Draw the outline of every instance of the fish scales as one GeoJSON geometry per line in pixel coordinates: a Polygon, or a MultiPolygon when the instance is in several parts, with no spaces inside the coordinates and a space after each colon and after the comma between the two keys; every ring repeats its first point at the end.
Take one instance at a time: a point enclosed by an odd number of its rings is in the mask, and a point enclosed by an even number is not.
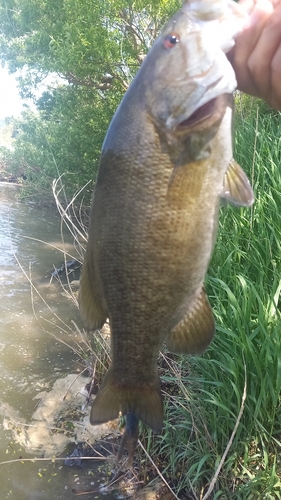
{"type": "Polygon", "coordinates": [[[233,92],[236,83],[234,74],[223,52],[216,47],[211,55],[201,31],[189,14],[190,4],[172,18],[152,48],[122,101],[110,125],[103,147],[90,218],[89,237],[81,279],[79,299],[81,313],[86,327],[93,330],[101,327],[108,317],[110,322],[112,362],[92,407],[91,422],[97,424],[116,418],[120,412],[129,417],[125,434],[132,450],[137,440],[136,421],[140,419],[158,433],[163,425],[163,412],[159,378],[157,372],[157,359],[164,340],[173,353],[198,354],[206,349],[214,334],[214,320],[203,286],[204,279],[215,241],[220,196],[240,205],[250,206],[254,199],[249,182],[241,168],[232,160],[232,139],[231,132],[233,92]]]}

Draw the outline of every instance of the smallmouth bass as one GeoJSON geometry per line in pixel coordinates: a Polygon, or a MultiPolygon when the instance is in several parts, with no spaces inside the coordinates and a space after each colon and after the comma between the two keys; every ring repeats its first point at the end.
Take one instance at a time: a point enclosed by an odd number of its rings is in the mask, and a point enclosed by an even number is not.
{"type": "Polygon", "coordinates": [[[129,88],[113,118],[104,141],[91,212],[89,237],[81,279],[79,299],[81,314],[87,330],[100,329],[108,317],[110,321],[112,362],[92,407],[90,420],[94,425],[116,418],[121,413],[127,416],[127,424],[119,455],[120,459],[126,442],[131,460],[137,440],[139,418],[156,432],[161,432],[163,422],[163,408],[157,366],[159,351],[165,339],[168,350],[175,353],[201,354],[213,339],[215,328],[212,312],[204,290],[203,282],[216,238],[219,202],[220,197],[242,206],[250,206],[255,198],[246,175],[232,157],[232,93],[236,87],[235,74],[224,53],[233,45],[233,38],[246,20],[234,2],[218,0],[186,1],[181,10],[172,17],[154,44],[129,88]]]}

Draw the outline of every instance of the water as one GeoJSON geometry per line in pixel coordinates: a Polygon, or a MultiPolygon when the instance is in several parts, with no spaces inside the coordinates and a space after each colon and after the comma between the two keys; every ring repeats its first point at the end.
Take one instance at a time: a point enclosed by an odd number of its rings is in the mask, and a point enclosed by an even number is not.
{"type": "MultiPolygon", "coordinates": [[[[76,346],[79,339],[73,321],[82,329],[78,310],[74,303],[66,297],[58,283],[49,283],[53,266],[60,267],[63,262],[63,254],[58,250],[62,247],[59,216],[50,209],[40,209],[18,202],[16,196],[18,186],[0,184],[0,357],[1,378],[0,383],[0,499],[25,500],[51,499],[56,500],[71,500],[78,497],[71,491],[95,489],[110,471],[110,466],[98,464],[101,475],[97,479],[92,468],[66,467],[63,461],[20,461],[24,458],[39,458],[43,455],[37,451],[32,452],[32,442],[28,451],[21,442],[23,430],[32,428],[17,426],[17,422],[31,423],[34,429],[34,413],[39,400],[34,398],[38,393],[45,390],[50,391],[57,379],[82,370],[81,360],[65,343],[76,346]],[[24,272],[29,276],[46,303],[33,291],[31,295],[31,286],[24,272]],[[7,421],[16,423],[14,429],[7,427],[7,421]]],[[[71,236],[65,234],[66,250],[76,257],[71,236]]],[[[82,496],[85,500],[96,498],[106,498],[97,493],[82,496]]],[[[106,495],[107,499],[116,497],[106,495]]]]}

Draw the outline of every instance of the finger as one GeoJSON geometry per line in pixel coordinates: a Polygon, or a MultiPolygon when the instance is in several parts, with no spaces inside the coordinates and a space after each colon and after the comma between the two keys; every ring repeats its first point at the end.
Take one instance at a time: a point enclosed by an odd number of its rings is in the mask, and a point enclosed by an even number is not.
{"type": "MultiPolygon", "coordinates": [[[[257,2],[254,6],[248,22],[241,33],[237,37],[235,46],[230,57],[230,59],[235,71],[239,89],[252,95],[260,96],[260,89],[255,79],[256,73],[252,75],[253,65],[249,68],[249,61],[255,50],[264,28],[270,16],[273,11],[273,7],[271,2],[267,0],[263,0],[257,2]]],[[[252,58],[252,63],[256,61],[256,53],[253,60],[252,58]]]]}
{"type": "Polygon", "coordinates": [[[281,1],[279,4],[275,9],[273,15],[269,16],[262,32],[256,44],[255,48],[249,58],[248,63],[248,68],[255,83],[259,95],[263,95],[268,102],[275,107],[278,102],[280,108],[281,96],[281,28],[281,1]]]}
{"type": "Polygon", "coordinates": [[[268,99],[269,104],[275,108],[281,110],[281,90],[280,86],[281,78],[281,47],[280,45],[274,56],[271,66],[272,75],[271,78],[271,94],[269,100],[268,99]]]}

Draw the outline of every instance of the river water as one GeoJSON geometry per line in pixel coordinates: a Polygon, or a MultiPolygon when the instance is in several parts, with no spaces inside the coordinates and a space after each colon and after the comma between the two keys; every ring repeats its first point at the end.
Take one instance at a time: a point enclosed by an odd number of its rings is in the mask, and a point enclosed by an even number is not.
{"type": "MultiPolygon", "coordinates": [[[[38,404],[38,399],[33,399],[42,391],[51,391],[56,380],[61,379],[69,374],[79,374],[83,368],[78,355],[70,347],[78,345],[76,324],[80,330],[82,326],[77,307],[73,301],[69,299],[55,279],[50,284],[50,275],[54,266],[60,267],[64,260],[61,250],[64,246],[61,241],[60,220],[56,212],[49,209],[40,209],[17,201],[18,186],[0,184],[0,320],[0,366],[1,372],[0,387],[0,498],[16,500],[71,500],[79,497],[73,491],[95,489],[95,478],[91,481],[89,468],[66,467],[63,460],[29,461],[25,459],[40,458],[45,454],[33,448],[32,438],[27,429],[34,429],[34,413],[38,404]],[[28,275],[35,286],[32,294],[28,275]],[[39,292],[41,297],[36,293],[35,287],[39,292]]],[[[65,248],[74,258],[76,256],[71,234],[65,233],[65,248]]],[[[97,493],[80,497],[86,500],[96,498],[106,498],[97,493]]],[[[107,499],[116,497],[106,495],[107,499]]]]}

